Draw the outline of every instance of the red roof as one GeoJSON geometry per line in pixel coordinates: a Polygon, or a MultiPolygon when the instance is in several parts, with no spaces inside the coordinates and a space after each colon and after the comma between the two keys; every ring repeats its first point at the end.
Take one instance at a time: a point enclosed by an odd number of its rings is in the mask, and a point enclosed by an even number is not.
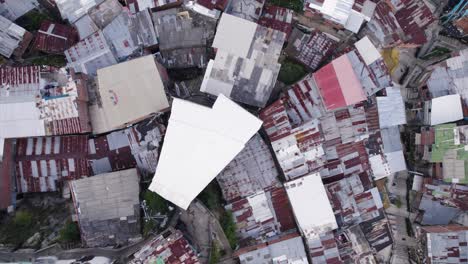
{"type": "Polygon", "coordinates": [[[3,156],[3,160],[0,160],[0,209],[4,209],[8,208],[11,204],[12,190],[12,184],[11,177],[13,169],[13,161],[11,156],[12,152],[12,142],[6,138],[4,145],[3,156]]]}
{"type": "Polygon", "coordinates": [[[223,11],[226,8],[229,1],[230,0],[198,0],[197,3],[211,10],[216,9],[223,11]]]}
{"type": "Polygon", "coordinates": [[[60,24],[57,24],[50,21],[43,21],[41,26],[37,33],[33,43],[33,47],[38,50],[49,53],[61,54],[67,49],[73,45],[79,40],[77,31],[72,27],[60,24]]]}
{"type": "Polygon", "coordinates": [[[292,22],[293,11],[289,9],[281,7],[273,6],[264,6],[262,14],[258,21],[258,24],[263,26],[277,30],[286,33],[286,38],[287,40],[292,30],[292,26],[291,22],[292,22]]]}
{"type": "Polygon", "coordinates": [[[333,110],[358,103],[366,99],[366,96],[360,81],[356,75],[347,54],[346,54],[339,57],[328,64],[315,73],[314,76],[315,81],[323,99],[324,104],[327,110],[333,110]]]}

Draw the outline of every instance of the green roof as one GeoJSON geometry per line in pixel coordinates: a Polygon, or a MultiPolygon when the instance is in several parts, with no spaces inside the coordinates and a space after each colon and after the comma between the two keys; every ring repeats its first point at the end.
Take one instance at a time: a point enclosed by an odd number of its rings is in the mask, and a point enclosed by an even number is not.
{"type": "Polygon", "coordinates": [[[454,133],[453,128],[455,128],[457,124],[444,124],[435,126],[435,142],[432,146],[431,158],[431,162],[442,162],[445,154],[449,149],[454,149],[460,147],[455,145],[454,144],[454,133]]]}

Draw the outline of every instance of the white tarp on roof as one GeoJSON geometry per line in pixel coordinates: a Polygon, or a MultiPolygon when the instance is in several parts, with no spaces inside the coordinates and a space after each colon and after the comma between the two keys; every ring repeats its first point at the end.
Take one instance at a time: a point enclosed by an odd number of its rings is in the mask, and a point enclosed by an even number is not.
{"type": "MultiPolygon", "coordinates": [[[[381,58],[381,54],[379,52],[367,36],[365,36],[365,37],[358,41],[354,44],[357,49],[362,57],[367,66],[371,64],[380,58],[381,58]]],[[[362,25],[362,20],[361,23],[362,25]]]]}
{"type": "Polygon", "coordinates": [[[192,201],[229,163],[244,147],[250,138],[258,131],[262,122],[245,110],[222,95],[220,95],[211,109],[191,102],[175,98],[172,107],[172,111],[162,149],[161,155],[155,175],[149,189],[182,208],[187,209],[192,201]]]}
{"type": "Polygon", "coordinates": [[[319,173],[313,173],[295,180],[285,183],[285,187],[294,212],[295,217],[301,230],[306,238],[312,238],[318,235],[338,228],[335,217],[328,198],[326,191],[319,173]]]}
{"type": "Polygon", "coordinates": [[[222,50],[226,52],[234,54],[241,57],[247,57],[252,42],[257,28],[257,24],[249,21],[229,14],[223,13],[223,14],[218,25],[214,41],[212,46],[217,49],[222,50]]]}
{"type": "Polygon", "coordinates": [[[461,103],[461,99],[459,94],[452,95],[448,95],[440,97],[434,98],[432,99],[431,110],[431,125],[436,125],[455,121],[463,119],[463,112],[461,103]]]}

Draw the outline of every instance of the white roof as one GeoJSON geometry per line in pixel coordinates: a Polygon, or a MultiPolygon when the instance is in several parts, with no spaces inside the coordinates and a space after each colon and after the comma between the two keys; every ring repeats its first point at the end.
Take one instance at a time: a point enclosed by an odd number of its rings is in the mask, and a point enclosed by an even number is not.
{"type": "Polygon", "coordinates": [[[43,136],[46,134],[44,120],[40,118],[40,114],[39,110],[36,106],[36,102],[32,101],[30,102],[22,102],[16,103],[0,104],[0,138],[15,138],[24,137],[43,136]]]}
{"type": "Polygon", "coordinates": [[[175,98],[172,105],[172,110],[161,153],[155,175],[149,189],[182,208],[187,209],[192,201],[230,162],[244,147],[247,142],[258,130],[262,124],[260,120],[221,94],[211,109],[191,102],[175,98]]]}
{"type": "Polygon", "coordinates": [[[96,133],[101,133],[113,130],[142,119],[153,113],[156,113],[168,108],[169,104],[165,93],[164,86],[155,61],[152,55],[148,55],[140,58],[128,61],[98,70],[98,93],[101,95],[102,107],[98,108],[90,108],[93,112],[97,111],[99,113],[91,113],[93,128],[96,133]]]}
{"type": "Polygon", "coordinates": [[[390,175],[391,173],[390,167],[389,164],[384,161],[381,155],[375,155],[368,158],[371,166],[372,172],[375,180],[378,180],[386,177],[390,175]]]}
{"type": "Polygon", "coordinates": [[[369,65],[381,58],[381,54],[380,53],[367,36],[365,36],[365,37],[358,41],[354,44],[356,48],[360,54],[367,66],[368,65],[369,65]]]}
{"type": "Polygon", "coordinates": [[[318,235],[338,228],[334,214],[323,183],[319,173],[313,173],[298,179],[285,183],[285,187],[294,212],[295,217],[301,230],[306,238],[312,238],[318,235]]]}
{"type": "Polygon", "coordinates": [[[406,124],[406,112],[404,102],[399,88],[388,87],[386,88],[387,96],[381,96],[377,97],[377,102],[379,118],[379,122],[380,128],[387,128],[400,125],[406,124]]]}
{"type": "Polygon", "coordinates": [[[434,98],[432,99],[431,110],[431,125],[436,125],[455,121],[463,119],[463,113],[460,96],[458,93],[453,95],[448,95],[440,97],[434,98]]]}
{"type": "Polygon", "coordinates": [[[4,140],[5,142],[4,138],[1,138],[0,136],[0,162],[2,161],[4,149],[4,140]]]}
{"type": "Polygon", "coordinates": [[[413,181],[412,190],[419,191],[417,192],[421,191],[424,180],[424,178],[423,177],[418,175],[414,175],[413,181]]]}
{"type": "Polygon", "coordinates": [[[398,150],[400,151],[396,151],[388,153],[385,154],[386,158],[390,168],[391,173],[395,173],[400,171],[404,171],[407,169],[405,159],[404,154],[402,150],[398,150]]]}
{"type": "Polygon", "coordinates": [[[216,35],[212,47],[234,54],[241,57],[247,57],[249,50],[257,28],[257,24],[249,21],[229,14],[223,13],[221,17],[220,21],[217,27],[216,35]]]}

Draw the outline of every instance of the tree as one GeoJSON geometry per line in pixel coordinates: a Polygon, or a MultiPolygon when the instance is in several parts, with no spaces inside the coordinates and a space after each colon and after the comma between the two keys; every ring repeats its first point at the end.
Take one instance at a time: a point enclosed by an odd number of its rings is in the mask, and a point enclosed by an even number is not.
{"type": "Polygon", "coordinates": [[[235,249],[237,245],[236,226],[235,222],[234,221],[233,215],[231,211],[225,211],[221,219],[221,225],[228,240],[230,244],[231,248],[235,249]]]}
{"type": "Polygon", "coordinates": [[[164,214],[168,212],[168,204],[166,200],[154,192],[147,190],[146,190],[143,196],[143,199],[146,200],[146,203],[150,211],[155,214],[158,213],[164,214]]]}
{"type": "Polygon", "coordinates": [[[65,225],[59,232],[59,241],[66,243],[77,242],[81,241],[80,240],[80,233],[78,225],[74,222],[68,219],[65,225]]]}

